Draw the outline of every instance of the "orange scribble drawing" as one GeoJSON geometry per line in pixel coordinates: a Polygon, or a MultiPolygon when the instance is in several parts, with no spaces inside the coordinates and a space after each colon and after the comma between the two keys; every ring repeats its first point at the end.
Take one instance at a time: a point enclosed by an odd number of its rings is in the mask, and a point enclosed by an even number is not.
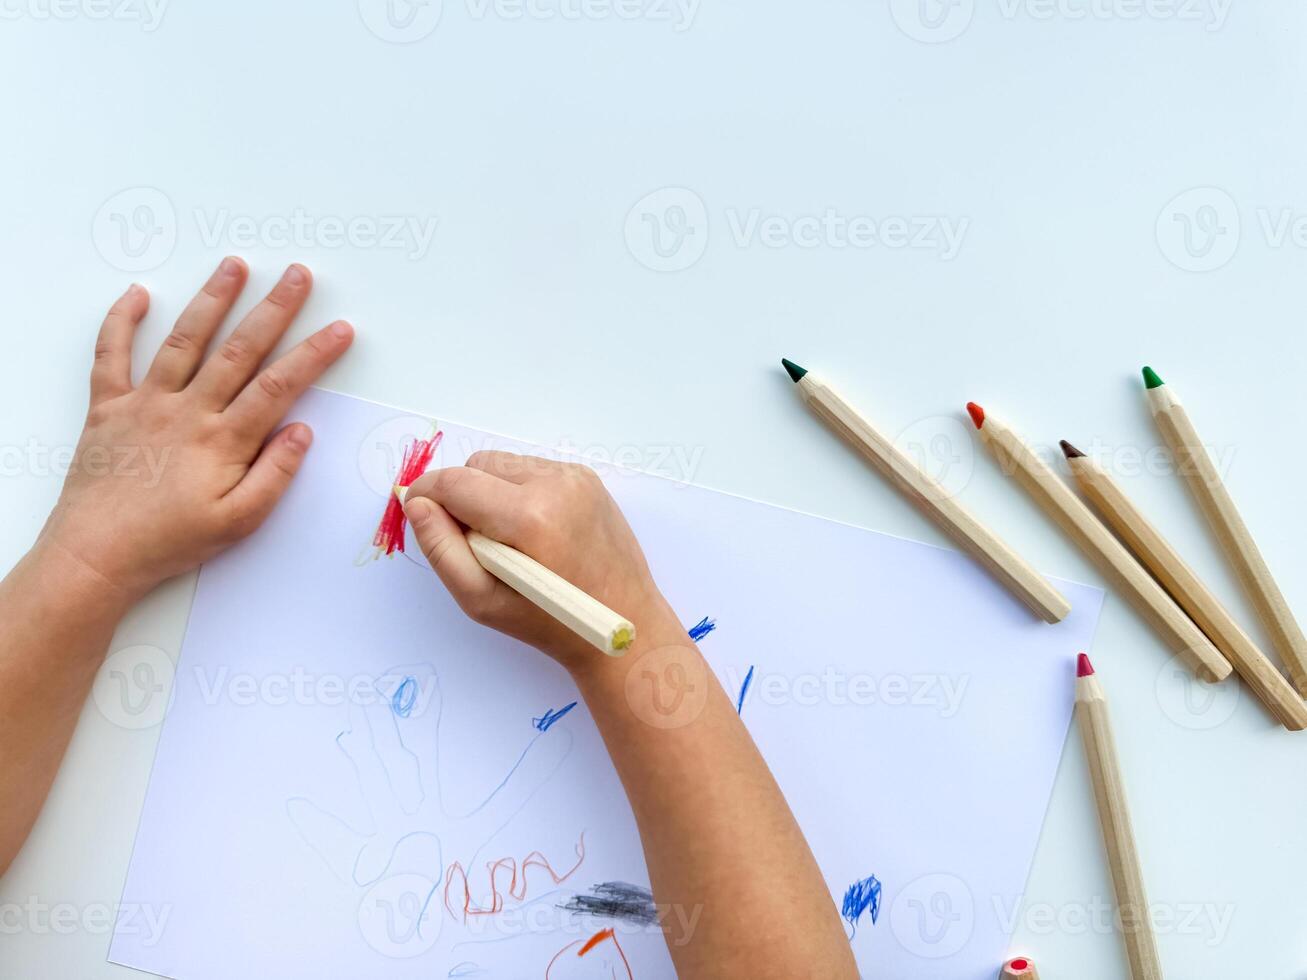
{"type": "Polygon", "coordinates": [[[494,915],[504,911],[505,895],[517,902],[525,902],[528,891],[528,870],[533,867],[542,869],[556,885],[566,881],[579,869],[585,857],[584,836],[583,832],[576,847],[577,861],[570,869],[560,875],[539,851],[532,852],[519,863],[514,857],[505,857],[487,863],[490,892],[489,906],[474,906],[468,875],[460,862],[455,862],[447,869],[444,896],[445,907],[456,921],[466,922],[468,915],[494,915]],[[507,889],[501,893],[499,880],[501,872],[508,872],[507,889]],[[461,882],[461,901],[456,883],[456,879],[461,882]]]}
{"type": "Polygon", "coordinates": [[[565,947],[556,954],[546,968],[545,980],[634,980],[629,962],[617,939],[613,928],[608,928],[593,935],[587,940],[574,942],[565,947]]]}

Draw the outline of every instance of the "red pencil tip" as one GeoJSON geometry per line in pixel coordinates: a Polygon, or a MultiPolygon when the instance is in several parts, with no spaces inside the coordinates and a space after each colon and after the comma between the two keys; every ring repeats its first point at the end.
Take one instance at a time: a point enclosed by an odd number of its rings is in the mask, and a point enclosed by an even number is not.
{"type": "Polygon", "coordinates": [[[1094,668],[1088,657],[1085,653],[1078,654],[1077,669],[1077,677],[1083,677],[1093,675],[1095,672],[1094,668]]]}
{"type": "Polygon", "coordinates": [[[985,413],[982,407],[974,402],[968,402],[966,408],[978,430],[982,428],[985,420],[985,413]]]}

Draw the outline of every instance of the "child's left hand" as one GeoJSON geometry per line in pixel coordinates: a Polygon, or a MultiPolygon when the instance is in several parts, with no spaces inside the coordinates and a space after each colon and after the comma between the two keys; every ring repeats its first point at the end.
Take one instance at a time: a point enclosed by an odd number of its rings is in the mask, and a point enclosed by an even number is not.
{"type": "Polygon", "coordinates": [[[244,286],[249,272],[242,261],[227,257],[182,314],[138,388],[131,385],[132,336],[149,308],[148,292],[135,284],[112,306],[99,333],[91,379],[90,411],[59,501],[37,544],[37,549],[54,549],[74,558],[124,602],[134,601],[164,580],[195,567],[258,528],[284,493],[310,445],[312,433],[306,425],[294,423],[268,438],[299,396],[351,345],[353,328],[341,320],[319,331],[277,361],[259,370],[304,304],[312,285],[306,268],[293,264],[274,288],[209,358],[205,353],[244,286]]]}

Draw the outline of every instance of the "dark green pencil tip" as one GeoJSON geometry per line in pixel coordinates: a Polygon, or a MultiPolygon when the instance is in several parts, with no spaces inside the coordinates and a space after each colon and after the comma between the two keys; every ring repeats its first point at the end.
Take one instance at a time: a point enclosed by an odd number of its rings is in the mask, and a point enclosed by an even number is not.
{"type": "Polygon", "coordinates": [[[1144,381],[1147,389],[1151,390],[1163,386],[1164,382],[1151,367],[1145,366],[1142,370],[1144,381]]]}
{"type": "Polygon", "coordinates": [[[785,358],[782,358],[782,364],[793,381],[797,383],[808,373],[806,369],[785,358]]]}

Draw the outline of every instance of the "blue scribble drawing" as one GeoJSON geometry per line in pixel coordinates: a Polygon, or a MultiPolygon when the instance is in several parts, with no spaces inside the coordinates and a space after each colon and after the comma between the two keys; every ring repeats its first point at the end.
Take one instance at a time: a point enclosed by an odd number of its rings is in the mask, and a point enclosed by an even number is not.
{"type": "Polygon", "coordinates": [[[706,617],[688,630],[689,635],[692,640],[697,643],[715,630],[717,626],[716,622],[708,617],[706,617]]]}
{"type": "Polygon", "coordinates": [[[418,690],[416,679],[407,675],[397,687],[391,701],[391,708],[394,714],[402,718],[406,718],[410,716],[416,701],[418,690]]]}
{"type": "MultiPolygon", "coordinates": [[[[544,728],[532,734],[508,772],[469,801],[448,799],[441,782],[442,700],[438,674],[430,663],[395,667],[374,680],[372,696],[352,699],[348,709],[349,724],[334,740],[355,786],[355,803],[339,800],[344,816],[301,796],[286,801],[287,816],[303,840],[343,883],[368,891],[364,902],[383,903],[373,895],[386,894],[388,915],[392,905],[387,888],[397,882],[425,881],[403,918],[411,933],[405,942],[420,943],[423,951],[439,939],[446,954],[468,938],[446,919],[436,895],[446,878],[446,862],[461,857],[469,867],[480,866],[482,851],[525,809],[534,795],[556,774],[572,750],[573,739],[565,727],[547,734],[544,728]],[[447,924],[453,934],[439,935],[447,924]]],[[[450,976],[474,976],[477,964],[465,961],[450,976]]],[[[476,744],[462,732],[460,747],[476,744]]]]}
{"type": "Polygon", "coordinates": [[[576,707],[579,702],[573,701],[560,709],[554,710],[547,710],[543,716],[535,718],[532,721],[534,727],[541,732],[547,732],[553,725],[576,707]]]}
{"type": "Polygon", "coordinates": [[[742,708],[754,675],[755,666],[751,665],[743,681],[737,701],[737,714],[742,714],[742,708]]]}
{"type": "Polygon", "coordinates": [[[873,925],[878,921],[882,886],[878,879],[873,875],[852,884],[845,892],[842,904],[842,915],[849,923],[853,930],[850,940],[856,935],[858,922],[864,913],[868,912],[873,925]]]}

